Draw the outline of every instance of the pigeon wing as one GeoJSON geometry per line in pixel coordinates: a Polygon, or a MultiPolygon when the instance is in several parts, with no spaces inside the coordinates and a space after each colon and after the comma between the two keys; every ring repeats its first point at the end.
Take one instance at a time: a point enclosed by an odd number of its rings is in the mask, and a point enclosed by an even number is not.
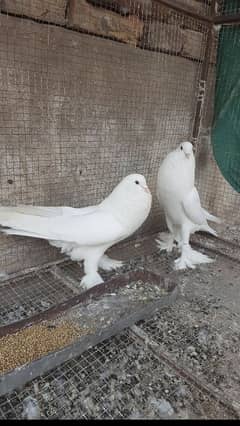
{"type": "Polygon", "coordinates": [[[184,198],[182,202],[182,206],[186,215],[190,221],[191,220],[194,223],[198,225],[202,225],[206,220],[203,209],[202,209],[198,192],[195,186],[184,198]]]}
{"type": "Polygon", "coordinates": [[[50,217],[68,215],[79,215],[93,212],[97,207],[98,206],[92,206],[80,208],[67,207],[63,207],[41,206],[23,205],[19,205],[15,207],[8,207],[0,208],[0,214],[2,209],[4,209],[9,212],[9,214],[12,212],[20,213],[28,215],[31,215],[45,217],[50,217]]]}
{"type": "Polygon", "coordinates": [[[1,213],[0,208],[0,225],[8,229],[3,229],[3,232],[14,235],[19,235],[45,239],[50,240],[59,240],[65,242],[73,242],[79,245],[99,245],[113,243],[118,241],[125,237],[127,233],[121,223],[110,213],[97,209],[92,213],[81,215],[67,215],[51,217],[45,217],[21,214],[15,212],[7,216],[1,213]]]}

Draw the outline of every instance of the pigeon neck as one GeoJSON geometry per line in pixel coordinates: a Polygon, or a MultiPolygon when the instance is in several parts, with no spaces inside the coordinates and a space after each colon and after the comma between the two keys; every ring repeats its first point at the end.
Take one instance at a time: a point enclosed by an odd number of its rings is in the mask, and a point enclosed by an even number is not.
{"type": "Polygon", "coordinates": [[[115,218],[125,226],[123,227],[131,229],[140,227],[139,222],[143,222],[143,216],[145,216],[145,209],[146,211],[146,218],[149,212],[149,208],[148,203],[143,203],[138,200],[128,197],[125,192],[121,194],[121,191],[114,191],[101,203],[101,207],[102,207],[112,213],[115,218]]]}

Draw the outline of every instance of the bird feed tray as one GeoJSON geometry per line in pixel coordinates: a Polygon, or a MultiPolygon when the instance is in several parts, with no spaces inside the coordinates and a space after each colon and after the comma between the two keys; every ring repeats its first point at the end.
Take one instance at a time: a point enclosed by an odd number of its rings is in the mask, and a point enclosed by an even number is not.
{"type": "Polygon", "coordinates": [[[152,315],[158,310],[169,305],[176,299],[178,291],[175,282],[166,276],[160,276],[148,271],[136,271],[123,274],[71,298],[55,307],[27,319],[0,328],[0,396],[22,386],[29,381],[68,360],[79,355],[91,347],[139,321],[152,315]]]}

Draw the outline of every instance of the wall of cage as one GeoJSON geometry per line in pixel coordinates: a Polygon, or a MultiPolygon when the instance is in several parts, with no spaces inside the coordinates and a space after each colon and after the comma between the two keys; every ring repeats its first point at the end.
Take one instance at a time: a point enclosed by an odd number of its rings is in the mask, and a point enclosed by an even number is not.
{"type": "Polygon", "coordinates": [[[209,65],[205,99],[198,143],[197,158],[197,183],[203,203],[211,209],[228,224],[239,225],[240,221],[239,213],[240,203],[239,193],[240,189],[240,132],[239,121],[240,117],[239,102],[240,91],[239,84],[240,60],[239,54],[240,42],[240,0],[215,1],[212,34],[212,48],[216,55],[216,65],[209,65]]]}
{"type": "MultiPolygon", "coordinates": [[[[154,198],[151,216],[137,234],[144,235],[165,227],[164,219],[156,198],[156,180],[159,164],[167,153],[183,140],[191,139],[195,127],[200,83],[206,56],[209,22],[195,15],[208,17],[211,12],[211,2],[207,0],[177,0],[174,8],[168,6],[167,1],[137,0],[56,0],[2,0],[0,4],[0,136],[1,155],[0,182],[0,201],[2,205],[30,204],[39,205],[69,205],[76,207],[99,203],[126,174],[136,172],[145,174],[154,198]]],[[[222,177],[213,159],[208,135],[213,111],[213,99],[218,33],[210,54],[207,90],[197,149],[197,181],[203,203],[215,213],[226,215],[236,207],[235,193],[222,177]]],[[[0,237],[0,271],[10,273],[58,259],[60,253],[43,241],[18,237],[0,237]]]]}

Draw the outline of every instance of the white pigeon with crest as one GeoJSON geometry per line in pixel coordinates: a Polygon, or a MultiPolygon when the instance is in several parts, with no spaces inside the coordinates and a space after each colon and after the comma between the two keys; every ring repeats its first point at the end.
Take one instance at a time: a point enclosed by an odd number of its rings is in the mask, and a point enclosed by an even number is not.
{"type": "Polygon", "coordinates": [[[149,214],[151,207],[152,197],[144,176],[139,174],[132,174],[125,177],[99,205],[76,209],[69,207],[40,207],[32,206],[0,207],[0,223],[2,232],[7,234],[38,238],[48,240],[50,244],[60,248],[74,260],[83,260],[85,274],[81,281],[81,285],[88,289],[103,282],[97,268],[111,269],[121,265],[120,261],[114,261],[104,254],[107,249],[135,232],[143,223],[149,214]]]}
{"type": "Polygon", "coordinates": [[[175,269],[195,268],[195,265],[203,263],[211,263],[213,260],[207,256],[192,249],[189,243],[190,235],[197,231],[204,231],[216,236],[216,232],[208,225],[207,220],[220,223],[220,220],[206,211],[201,205],[199,195],[195,185],[195,159],[193,151],[193,145],[189,142],[183,142],[177,149],[169,153],[163,161],[159,168],[157,182],[157,196],[161,206],[164,210],[166,221],[170,233],[160,233],[160,239],[156,240],[160,250],[172,251],[176,240],[182,255],[175,262],[175,269]]]}

